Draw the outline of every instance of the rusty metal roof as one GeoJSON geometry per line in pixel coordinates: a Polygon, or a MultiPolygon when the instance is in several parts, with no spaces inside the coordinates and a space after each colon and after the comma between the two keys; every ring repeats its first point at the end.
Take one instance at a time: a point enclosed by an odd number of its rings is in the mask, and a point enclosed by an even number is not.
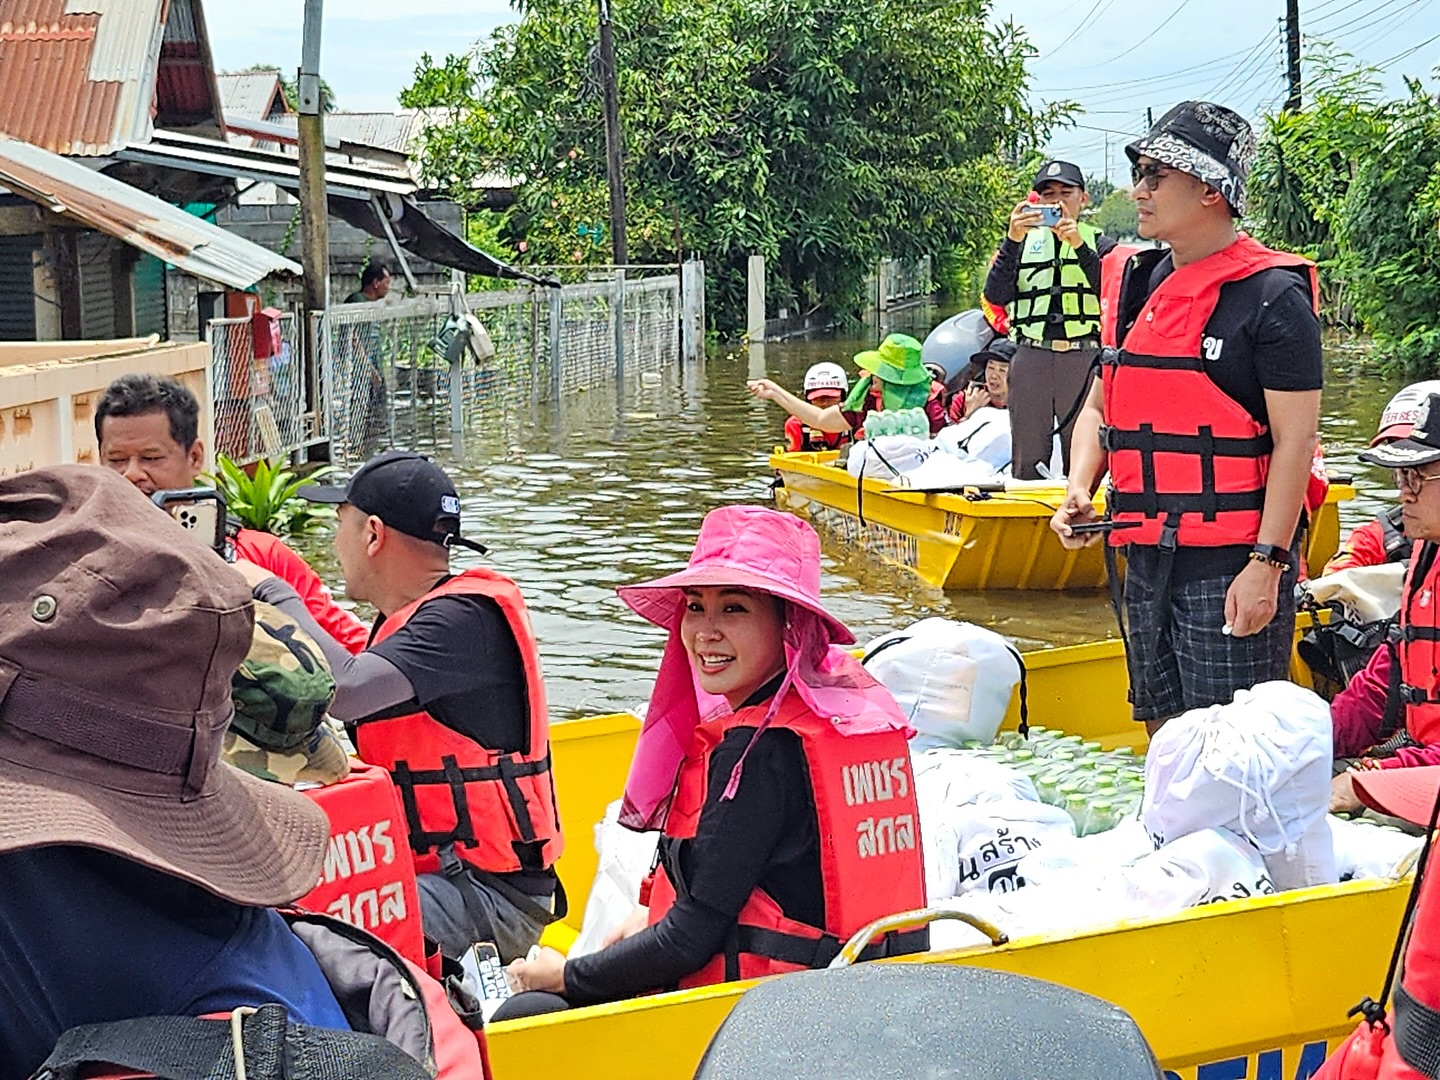
{"type": "Polygon", "coordinates": [[[209,46],[199,0],[0,0],[0,132],[62,154],[101,156],[119,147],[149,139],[157,116],[163,125],[219,129],[220,115],[209,46]]]}
{"type": "Polygon", "coordinates": [[[116,238],[196,276],[239,289],[246,288],[274,272],[302,273],[300,265],[122,182],[28,143],[0,137],[0,186],[26,198],[54,214],[67,216],[90,228],[116,238]]]}

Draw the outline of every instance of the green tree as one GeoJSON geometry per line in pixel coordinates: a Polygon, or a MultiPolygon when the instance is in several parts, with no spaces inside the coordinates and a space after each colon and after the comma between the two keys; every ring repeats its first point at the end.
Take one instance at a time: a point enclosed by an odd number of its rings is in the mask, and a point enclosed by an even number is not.
{"type": "Polygon", "coordinates": [[[1116,188],[1107,196],[1094,215],[1092,222],[1101,232],[1115,239],[1134,238],[1138,233],[1138,216],[1135,202],[1129,192],[1123,189],[1116,188]]]}
{"type": "Polygon", "coordinates": [[[1101,206],[1117,188],[1107,177],[1089,174],[1086,178],[1086,189],[1090,205],[1097,208],[1101,206]]]}
{"type": "MultiPolygon", "coordinates": [[[[879,257],[912,258],[959,249],[975,262],[989,254],[1014,194],[1015,164],[1040,145],[1069,106],[1033,110],[1026,97],[1031,46],[1013,24],[990,25],[988,0],[921,5],[895,0],[840,6],[825,0],[625,0],[615,11],[631,256],[636,261],[673,261],[679,249],[706,257],[711,275],[711,307],[719,325],[737,326],[748,254],[766,255],[772,301],[802,311],[820,304],[855,309],[864,279],[879,257]]],[[[581,264],[608,260],[607,207],[594,8],[558,0],[526,0],[517,23],[501,28],[469,56],[422,61],[401,103],[446,112],[423,140],[422,169],[455,197],[473,206],[467,179],[479,171],[500,171],[520,180],[503,232],[517,261],[581,264]]]]}

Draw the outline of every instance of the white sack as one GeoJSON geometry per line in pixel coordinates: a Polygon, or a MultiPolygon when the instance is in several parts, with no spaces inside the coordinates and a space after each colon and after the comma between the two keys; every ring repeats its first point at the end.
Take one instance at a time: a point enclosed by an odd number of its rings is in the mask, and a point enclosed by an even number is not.
{"type": "Polygon", "coordinates": [[[1331,833],[1336,865],[1340,880],[1393,878],[1399,876],[1403,864],[1419,851],[1423,843],[1423,837],[1409,835],[1394,829],[1383,828],[1376,824],[1349,820],[1330,814],[1326,819],[1331,833]]]}
{"type": "Polygon", "coordinates": [[[1301,588],[1319,604],[1340,603],[1350,621],[1362,625],[1394,617],[1398,613],[1406,566],[1401,562],[1344,569],[1304,583],[1301,588]]]}
{"type": "Polygon", "coordinates": [[[1003,476],[988,462],[954,456],[948,453],[936,452],[915,468],[908,471],[896,481],[896,486],[909,490],[924,491],[944,490],[967,486],[991,485],[1003,482],[1003,476]]]}
{"type": "Polygon", "coordinates": [[[621,803],[618,799],[607,806],[603,820],[594,827],[594,842],[600,860],[586,905],[581,931],[569,952],[569,957],[577,957],[598,951],[605,937],[633,914],[638,907],[640,885],[651,869],[658,844],[659,832],[636,832],[619,825],[617,819],[621,803]]]}
{"type": "Polygon", "coordinates": [[[1125,891],[1125,918],[1166,915],[1203,904],[1276,892],[1261,854],[1247,842],[1225,829],[1206,829],[1188,834],[1124,867],[1118,877],[1125,891]]]}
{"type": "Polygon", "coordinates": [[[894,435],[859,441],[853,445],[847,460],[847,470],[850,476],[859,478],[863,466],[865,477],[892,480],[915,469],[937,451],[933,443],[912,436],[894,435]]]}
{"type": "Polygon", "coordinates": [[[1037,802],[1013,799],[1003,801],[979,803],[963,808],[955,817],[958,867],[957,896],[972,892],[1008,893],[1020,889],[1024,883],[1019,878],[1017,867],[1022,859],[1053,841],[1074,837],[1073,819],[1062,809],[1037,802]]]}
{"type": "Polygon", "coordinates": [[[1084,880],[1092,884],[1097,880],[1116,875],[1123,867],[1155,852],[1153,842],[1137,817],[1123,819],[1114,829],[1081,837],[1055,839],[1021,861],[1018,872],[1027,887],[1045,887],[1084,880]]]}
{"type": "Polygon", "coordinates": [[[983,462],[998,471],[1008,468],[1011,462],[1011,420],[1009,410],[987,406],[981,408],[958,423],[943,428],[935,437],[936,444],[949,454],[959,458],[983,462]]]}
{"type": "Polygon", "coordinates": [[[1021,673],[1021,659],[1002,635],[971,623],[931,617],[871,641],[864,647],[864,667],[890,692],[916,732],[911,748],[921,750],[957,740],[992,741],[1003,721],[1021,673]]]}
{"type": "Polygon", "coordinates": [[[1233,702],[1190,711],[1166,723],[1152,739],[1147,755],[1141,818],[1157,847],[1206,828],[1227,828],[1251,842],[1261,853],[1277,889],[1336,882],[1337,877],[1326,817],[1330,799],[1332,730],[1328,705],[1314,693],[1288,682],[1274,681],[1236,692],[1233,702]]]}

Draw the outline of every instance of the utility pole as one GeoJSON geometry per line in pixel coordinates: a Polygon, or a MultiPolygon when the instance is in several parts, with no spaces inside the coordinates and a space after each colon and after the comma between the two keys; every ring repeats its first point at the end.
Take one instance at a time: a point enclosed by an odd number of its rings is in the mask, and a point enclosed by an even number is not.
{"type": "Polygon", "coordinates": [[[628,262],[628,246],[625,215],[625,195],[623,173],[623,154],[619,114],[618,91],[613,30],[609,0],[598,0],[600,61],[603,90],[607,173],[610,201],[610,219],[614,263],[624,267],[628,262]]]}
{"type": "Polygon", "coordinates": [[[1105,165],[1105,173],[1104,173],[1106,184],[1109,185],[1112,181],[1110,150],[1110,136],[1107,131],[1105,134],[1105,155],[1104,159],[1105,165]]]}
{"type": "Polygon", "coordinates": [[[1299,0],[1287,0],[1286,11],[1286,45],[1288,94],[1284,107],[1285,112],[1298,112],[1301,107],[1301,44],[1299,0]]]}
{"type": "Polygon", "coordinates": [[[1147,107],[1146,112],[1146,128],[1147,132],[1154,127],[1153,114],[1153,110],[1151,107],[1147,107]]]}
{"type": "Polygon", "coordinates": [[[309,379],[306,407],[313,412],[318,411],[320,376],[320,343],[316,334],[316,315],[327,311],[329,289],[328,206],[321,83],[319,77],[323,0],[305,0],[301,65],[298,76],[298,110],[297,123],[300,187],[299,191],[304,279],[304,329],[309,379]]]}

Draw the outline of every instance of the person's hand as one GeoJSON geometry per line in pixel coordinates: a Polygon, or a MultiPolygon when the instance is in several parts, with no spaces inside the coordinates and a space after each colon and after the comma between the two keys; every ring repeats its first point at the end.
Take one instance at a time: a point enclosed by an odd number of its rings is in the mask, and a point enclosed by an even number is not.
{"type": "Polygon", "coordinates": [[[1225,625],[1230,628],[1231,637],[1244,637],[1253,635],[1264,629],[1276,615],[1278,586],[1283,571],[1258,560],[1248,560],[1246,566],[1236,577],[1227,591],[1224,610],[1225,625]]]}
{"type": "Polygon", "coordinates": [[[240,573],[252,590],[275,576],[272,572],[243,559],[237,559],[232,565],[236,571],[240,573]]]}
{"type": "Polygon", "coordinates": [[[631,915],[602,939],[602,948],[607,948],[612,945],[635,935],[645,928],[648,924],[648,907],[638,907],[631,915]]]}
{"type": "Polygon", "coordinates": [[[1060,239],[1076,250],[1082,247],[1085,242],[1079,231],[1076,220],[1068,216],[1064,216],[1052,229],[1060,239]]]}
{"type": "Polygon", "coordinates": [[[1071,525],[1095,522],[1099,519],[1094,507],[1092,496],[1083,488],[1070,488],[1067,492],[1064,501],[1052,517],[1050,525],[1066,549],[1075,550],[1091,545],[1103,539],[1103,533],[1095,533],[1077,536],[1071,532],[1071,525]]]}
{"type": "Polygon", "coordinates": [[[563,954],[551,947],[542,947],[535,959],[516,959],[506,969],[506,979],[514,992],[529,991],[543,991],[563,995],[565,991],[564,972],[566,960],[563,954]]]}
{"type": "Polygon", "coordinates": [[[1016,205],[1010,216],[1007,235],[1012,241],[1020,242],[1030,230],[1040,225],[1042,218],[1041,214],[1036,205],[1025,200],[1016,205]]]}
{"type": "Polygon", "coordinates": [[[1353,781],[1353,772],[1347,771],[1334,777],[1332,781],[1329,813],[1345,813],[1352,812],[1362,809],[1363,805],[1355,791],[1353,781]]]}
{"type": "Polygon", "coordinates": [[[978,409],[992,404],[988,390],[983,386],[972,386],[967,387],[964,397],[964,417],[971,417],[978,409]]]}
{"type": "Polygon", "coordinates": [[[756,398],[763,401],[777,402],[781,400],[781,395],[786,392],[777,384],[771,380],[765,378],[747,381],[747,390],[756,398]]]}

